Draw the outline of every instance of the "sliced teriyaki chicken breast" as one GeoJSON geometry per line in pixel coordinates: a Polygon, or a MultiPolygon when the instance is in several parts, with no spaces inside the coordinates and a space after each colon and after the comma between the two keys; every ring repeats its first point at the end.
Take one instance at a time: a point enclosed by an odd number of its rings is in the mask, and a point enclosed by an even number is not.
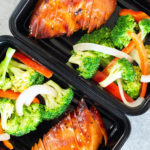
{"type": "Polygon", "coordinates": [[[103,135],[105,140],[105,144],[107,144],[107,133],[100,115],[99,114],[95,107],[91,107],[90,111],[83,99],[79,102],[76,112],[75,109],[70,115],[70,113],[55,126],[50,129],[49,132],[44,135],[43,140],[40,139],[39,142],[32,147],[32,150],[97,150],[103,140],[103,135]]]}
{"type": "Polygon", "coordinates": [[[75,32],[81,29],[84,30],[88,30],[88,33],[92,32],[95,29],[97,29],[103,24],[107,21],[112,14],[115,8],[116,4],[116,0],[38,0],[38,1],[32,14],[29,27],[30,31],[30,37],[34,37],[38,39],[46,38],[50,38],[60,36],[65,34],[68,36],[72,35],[75,32]]]}

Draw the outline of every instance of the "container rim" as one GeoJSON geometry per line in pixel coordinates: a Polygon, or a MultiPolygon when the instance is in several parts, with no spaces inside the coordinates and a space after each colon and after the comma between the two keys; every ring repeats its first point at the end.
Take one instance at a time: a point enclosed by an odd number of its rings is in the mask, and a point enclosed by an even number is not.
{"type": "MultiPolygon", "coordinates": [[[[143,114],[144,113],[149,109],[150,105],[150,97],[141,105],[139,107],[132,109],[122,104],[116,100],[112,100],[111,95],[107,95],[105,92],[105,96],[103,92],[104,91],[98,90],[100,89],[96,86],[91,86],[92,90],[91,88],[90,93],[94,95],[99,95],[103,101],[104,104],[107,105],[109,104],[114,106],[116,110],[117,109],[118,109],[124,113],[130,115],[134,116],[143,114]],[[118,105],[119,107],[119,108],[117,107],[118,105]],[[96,93],[97,91],[97,94],[96,93]]],[[[17,19],[20,14],[23,10],[25,6],[30,0],[21,0],[20,2],[13,13],[12,14],[9,20],[9,26],[10,30],[14,37],[23,43],[26,44],[28,43],[28,47],[30,47],[30,49],[37,49],[40,51],[41,51],[39,55],[43,55],[41,54],[45,52],[45,50],[32,42],[31,41],[31,40],[27,38],[18,31],[17,26],[17,19]]],[[[70,76],[71,75],[74,80],[75,78],[80,80],[81,81],[77,83],[81,86],[86,85],[83,87],[87,88],[89,84],[86,84],[87,81],[84,79],[78,76],[76,72],[71,70],[69,67],[64,64],[60,62],[59,62],[67,71],[68,69],[68,76],[70,76]],[[72,75],[72,74],[75,76],[74,78],[72,75]]],[[[120,3],[123,1],[119,0],[117,1],[120,3]]],[[[82,88],[83,91],[87,93],[85,90],[85,89],[82,88]]],[[[72,82],[73,84],[77,84],[73,81],[72,82]]],[[[46,59],[47,59],[44,55],[43,57],[46,59]]],[[[57,63],[59,61],[58,59],[57,63]]]]}
{"type": "MultiPolygon", "coordinates": [[[[111,109],[113,108],[110,108],[114,106],[112,106],[108,107],[108,105],[106,109],[106,107],[103,108],[110,111],[108,112],[112,112],[112,115],[116,116],[118,119],[122,121],[125,127],[122,135],[119,140],[118,140],[113,148],[113,150],[119,150],[123,145],[129,136],[131,131],[131,127],[130,122],[126,115],[118,110],[114,109],[116,108],[111,109]]],[[[7,44],[8,42],[11,45],[17,45],[19,48],[23,46],[23,51],[27,54],[34,58],[34,59],[38,61],[37,59],[37,57],[36,52],[34,52],[30,53],[29,47],[21,42],[15,38],[11,36],[5,35],[1,36],[0,37],[0,43],[2,43],[2,42],[7,44]]],[[[43,59],[40,61],[39,62],[42,64],[46,66],[47,67],[46,63],[48,63],[48,61],[47,61],[43,63],[41,63],[43,60],[43,59]]],[[[39,59],[43,58],[40,56],[39,56],[40,57],[39,59]]],[[[104,107],[101,105],[100,103],[101,107],[104,107]]],[[[53,63],[52,65],[54,65],[53,63]]]]}

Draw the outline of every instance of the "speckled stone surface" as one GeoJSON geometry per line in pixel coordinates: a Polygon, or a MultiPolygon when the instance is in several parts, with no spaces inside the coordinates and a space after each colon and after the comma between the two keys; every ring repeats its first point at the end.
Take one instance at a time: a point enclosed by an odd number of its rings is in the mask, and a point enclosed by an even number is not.
{"type": "MultiPolygon", "coordinates": [[[[134,117],[129,117],[131,124],[132,130],[130,136],[127,141],[122,148],[122,150],[150,150],[150,109],[148,112],[143,115],[134,117]]],[[[15,8],[19,0],[1,0],[0,5],[0,35],[4,35],[11,34],[9,30],[8,23],[9,18],[12,12],[15,8]]]]}

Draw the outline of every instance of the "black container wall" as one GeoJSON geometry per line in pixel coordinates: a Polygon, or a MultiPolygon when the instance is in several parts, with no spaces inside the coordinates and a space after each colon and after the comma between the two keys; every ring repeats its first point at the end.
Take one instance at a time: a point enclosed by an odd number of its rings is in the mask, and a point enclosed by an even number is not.
{"type": "MultiPolygon", "coordinates": [[[[76,77],[79,75],[73,71],[68,67],[65,64],[68,60],[71,54],[70,52],[72,49],[72,45],[76,43],[83,34],[84,33],[80,31],[74,34],[73,36],[69,37],[63,36],[58,38],[39,40],[35,40],[28,37],[29,31],[29,23],[32,12],[37,1],[38,0],[22,0],[12,15],[10,19],[10,29],[14,36],[20,40],[25,44],[26,44],[30,47],[35,50],[38,49],[42,52],[45,51],[56,57],[57,57],[57,59],[63,63],[64,68],[65,68],[71,73],[67,75],[73,78],[78,78],[79,80],[78,84],[80,84],[80,88],[83,92],[88,93],[90,90],[91,94],[94,94],[99,95],[103,99],[105,104],[111,103],[115,108],[116,105],[116,109],[120,109],[123,112],[132,115],[138,115],[143,113],[149,108],[150,104],[150,91],[148,90],[146,95],[146,99],[144,103],[140,106],[136,108],[130,108],[126,106],[119,102],[116,98],[111,95],[106,91],[98,88],[96,84],[89,80],[85,80],[81,77],[76,77]],[[83,85],[85,85],[84,89],[83,85]]],[[[117,6],[115,11],[114,13],[105,26],[113,27],[118,17],[118,11],[123,8],[126,8],[136,10],[144,10],[132,1],[128,0],[127,1],[123,0],[118,0],[117,6]]],[[[72,84],[77,84],[73,81],[72,79],[72,84]]],[[[146,13],[149,13],[148,9],[146,13]]]]}
{"type": "MultiPolygon", "coordinates": [[[[79,90],[75,90],[75,96],[73,100],[68,109],[69,111],[75,108],[79,99],[84,96],[87,104],[90,106],[94,104],[97,108],[102,116],[102,118],[106,127],[108,134],[108,143],[106,147],[104,147],[104,141],[103,143],[100,147],[99,149],[104,150],[115,150],[120,149],[129,135],[130,131],[130,125],[128,120],[125,115],[112,107],[110,105],[106,107],[104,104],[104,106],[100,104],[101,102],[99,104],[88,98],[83,93],[78,91],[79,90]]],[[[54,70],[60,69],[61,65],[56,62],[56,64],[46,60],[40,55],[40,56],[34,51],[28,47],[12,37],[8,36],[4,36],[0,37],[0,49],[1,49],[0,53],[1,59],[8,47],[10,47],[14,48],[22,53],[27,56],[33,58],[37,61],[53,71],[54,73],[53,77],[52,78],[54,81],[58,83],[62,86],[62,85],[66,88],[69,83],[62,78],[63,77],[59,75],[52,69],[56,67],[56,69],[54,70]],[[55,65],[57,64],[57,68],[55,65]]],[[[32,132],[31,133],[21,137],[15,138],[17,137],[11,137],[12,142],[15,148],[15,150],[30,150],[32,145],[40,138],[49,130],[51,126],[55,125],[60,119],[62,117],[58,117],[60,118],[48,122],[44,122],[40,125],[39,126],[36,131],[32,132]]],[[[54,59],[52,59],[53,57],[48,54],[47,53],[47,57],[55,61],[55,57],[54,59]]],[[[65,70],[64,72],[63,71],[64,75],[66,74],[65,70]]],[[[2,146],[1,144],[0,147],[2,146]]]]}

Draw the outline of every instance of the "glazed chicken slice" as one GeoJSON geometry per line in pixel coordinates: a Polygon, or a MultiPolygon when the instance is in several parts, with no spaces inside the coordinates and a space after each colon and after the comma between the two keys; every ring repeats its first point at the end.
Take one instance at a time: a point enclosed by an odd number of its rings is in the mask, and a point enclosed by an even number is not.
{"type": "Polygon", "coordinates": [[[43,143],[41,139],[39,139],[38,145],[38,149],[35,150],[45,150],[43,143]]]}
{"type": "Polygon", "coordinates": [[[82,132],[81,128],[78,122],[78,117],[75,111],[71,114],[71,118],[74,130],[76,137],[77,142],[80,148],[81,149],[88,150],[88,147],[86,146],[87,140],[86,142],[86,138],[82,132]]]}
{"type": "Polygon", "coordinates": [[[75,22],[75,31],[74,32],[82,28],[84,24],[84,19],[86,16],[86,8],[85,10],[86,6],[86,0],[73,0],[72,3],[72,9],[71,10],[73,11],[71,11],[73,18],[72,18],[75,22]]]}
{"type": "Polygon", "coordinates": [[[90,23],[89,27],[88,32],[89,33],[95,29],[98,29],[102,24],[106,23],[106,22],[114,11],[115,9],[116,4],[116,0],[93,0],[93,4],[91,16],[90,23]]]}
{"type": "Polygon", "coordinates": [[[104,8],[106,9],[105,16],[105,22],[106,22],[114,11],[115,9],[116,4],[116,0],[105,0],[105,6],[108,6],[104,8]]]}
{"type": "Polygon", "coordinates": [[[81,100],[76,111],[75,111],[70,114],[70,113],[62,120],[55,126],[49,130],[51,131],[44,135],[43,140],[40,139],[39,142],[32,147],[32,150],[97,150],[99,146],[102,142],[103,136],[104,134],[105,142],[106,144],[107,142],[107,134],[102,122],[101,121],[100,115],[98,115],[96,108],[91,108],[91,110],[89,110],[84,101],[85,100],[81,100]]]}
{"type": "Polygon", "coordinates": [[[100,130],[101,132],[104,137],[105,141],[105,145],[106,145],[108,141],[108,137],[106,129],[105,129],[103,121],[100,114],[98,112],[95,106],[92,106],[90,110],[93,117],[97,124],[100,128],[100,130]]]}
{"type": "Polygon", "coordinates": [[[85,11],[86,15],[84,19],[84,24],[83,22],[82,30],[85,30],[89,28],[89,26],[91,15],[92,10],[93,0],[86,0],[86,4],[85,11]]]}
{"type": "MultiPolygon", "coordinates": [[[[56,12],[57,4],[57,0],[53,0],[52,2],[52,0],[47,3],[44,1],[46,0],[42,1],[44,0],[39,0],[33,12],[34,15],[33,15],[31,20],[32,28],[30,32],[31,36],[33,34],[38,37],[44,37],[49,36],[50,33],[50,36],[54,36],[55,33],[53,33],[53,29],[56,22],[55,23],[56,12]]],[[[59,29],[60,31],[65,33],[66,32],[62,30],[64,29],[59,28],[61,29],[59,29]]]]}
{"type": "Polygon", "coordinates": [[[105,11],[106,11],[104,7],[105,7],[105,0],[93,0],[92,10],[91,15],[89,26],[88,33],[89,33],[95,29],[96,29],[99,23],[103,24],[104,23],[105,11]]]}
{"type": "MultiPolygon", "coordinates": [[[[73,33],[75,29],[75,22],[72,18],[71,7],[72,7],[72,3],[71,1],[73,0],[59,0],[58,4],[58,8],[57,13],[55,20],[57,20],[58,26],[60,26],[60,29],[62,25],[64,29],[68,36],[72,34],[73,34],[73,33]]],[[[64,34],[64,33],[59,32],[59,31],[58,29],[56,36],[58,36],[64,34]]],[[[54,25],[54,29],[55,31],[55,27],[54,25]]]]}
{"type": "Polygon", "coordinates": [[[82,99],[80,103],[79,101],[79,105],[77,109],[78,122],[82,132],[86,139],[86,146],[88,150],[97,150],[99,146],[102,142],[103,135],[102,134],[100,130],[100,128],[98,124],[97,125],[93,117],[92,116],[91,112],[88,109],[88,108],[83,100],[82,99]]]}
{"type": "Polygon", "coordinates": [[[44,134],[43,142],[45,149],[46,150],[70,150],[68,149],[76,150],[74,149],[78,150],[78,147],[76,139],[72,125],[71,118],[70,119],[70,114],[69,114],[60,122],[54,127],[45,135],[44,134]]]}
{"type": "Polygon", "coordinates": [[[116,0],[38,0],[38,1],[32,14],[32,15],[29,27],[30,29],[30,37],[34,37],[38,39],[55,37],[66,34],[68,36],[72,35],[72,34],[80,29],[84,30],[88,29],[89,33],[95,29],[99,28],[99,27],[107,21],[112,14],[115,8],[116,4],[116,0]]]}

